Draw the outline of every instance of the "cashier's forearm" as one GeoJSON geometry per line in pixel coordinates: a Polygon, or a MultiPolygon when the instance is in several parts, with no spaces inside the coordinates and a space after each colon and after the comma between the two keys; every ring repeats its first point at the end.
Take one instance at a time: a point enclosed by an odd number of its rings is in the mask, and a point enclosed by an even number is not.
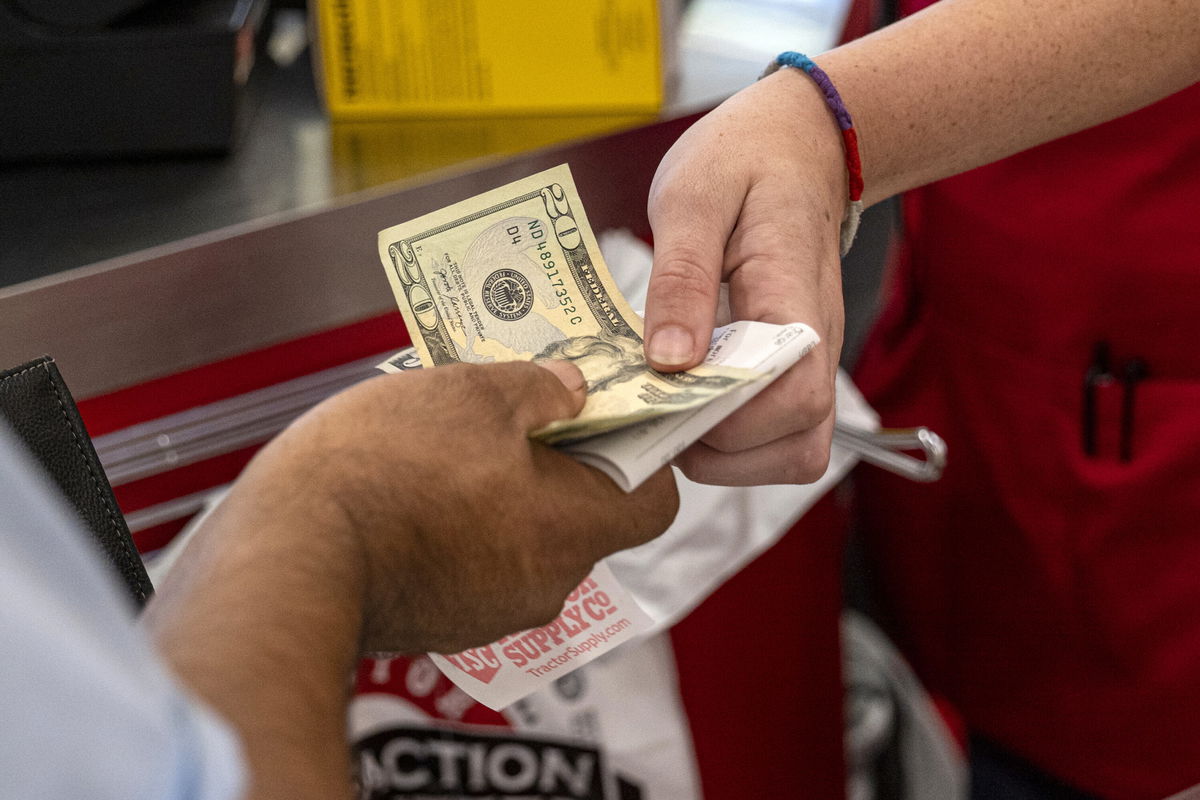
{"type": "Polygon", "coordinates": [[[867,204],[1122,115],[1190,85],[1200,77],[1200,3],[1189,0],[946,0],[880,31],[817,57],[852,113],[860,138],[867,204]]]}

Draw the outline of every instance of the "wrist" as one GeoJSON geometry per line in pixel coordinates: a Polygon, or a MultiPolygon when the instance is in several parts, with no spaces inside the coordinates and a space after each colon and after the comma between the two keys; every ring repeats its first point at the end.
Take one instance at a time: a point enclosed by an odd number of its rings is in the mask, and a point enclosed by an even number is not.
{"type": "Polygon", "coordinates": [[[360,560],[334,536],[320,536],[322,525],[312,517],[300,522],[292,511],[270,514],[278,505],[277,489],[254,479],[240,483],[208,517],[148,608],[145,619],[164,657],[179,678],[238,730],[252,775],[251,796],[348,797],[345,727],[348,682],[359,657],[363,604],[360,560]]]}
{"type": "Polygon", "coordinates": [[[845,182],[845,206],[840,218],[839,249],[841,256],[846,255],[854,240],[864,206],[862,201],[864,184],[856,130],[853,120],[832,80],[816,62],[801,53],[787,51],[782,53],[767,66],[761,78],[768,78],[777,73],[804,75],[803,83],[811,87],[807,94],[810,113],[813,95],[819,95],[828,120],[838,132],[845,182]]]}
{"type": "Polygon", "coordinates": [[[762,176],[794,175],[804,181],[806,196],[820,198],[834,222],[840,220],[848,199],[848,185],[840,134],[826,107],[820,90],[809,79],[793,70],[782,70],[760,80],[743,91],[752,105],[750,109],[738,109],[737,114],[747,116],[749,136],[765,143],[770,157],[758,166],[762,176]]]}
{"type": "MultiPolygon", "coordinates": [[[[276,590],[295,596],[305,595],[322,604],[338,622],[340,637],[351,667],[362,654],[368,620],[377,606],[380,581],[374,577],[379,559],[372,555],[368,527],[384,525],[371,519],[370,494],[359,489],[368,479],[357,474],[363,461],[348,453],[322,417],[304,419],[261,451],[246,469],[223,506],[232,516],[224,525],[226,560],[241,565],[258,564],[268,566],[276,590]]],[[[391,519],[389,543],[398,548],[408,541],[391,519]]],[[[405,576],[393,571],[392,580],[403,581],[405,576]]],[[[388,499],[392,509],[400,504],[388,499]]]]}
{"type": "MultiPolygon", "coordinates": [[[[436,485],[440,476],[422,473],[422,464],[414,460],[403,465],[403,472],[397,474],[395,462],[385,467],[368,452],[376,440],[363,438],[345,422],[362,416],[364,409],[351,406],[366,393],[381,391],[378,382],[337,397],[302,418],[257,457],[239,482],[249,484],[250,513],[269,517],[279,540],[261,542],[257,548],[286,550],[281,556],[298,565],[306,564],[322,572],[313,578],[324,582],[341,600],[352,600],[357,633],[355,657],[367,652],[421,652],[424,644],[412,621],[416,618],[414,587],[424,585],[415,567],[438,556],[417,552],[421,545],[422,506],[411,488],[436,485]],[[403,474],[403,479],[381,480],[382,476],[403,474]]],[[[409,441],[406,445],[420,451],[418,442],[409,441]]],[[[409,461],[393,453],[393,460],[409,461]]]]}

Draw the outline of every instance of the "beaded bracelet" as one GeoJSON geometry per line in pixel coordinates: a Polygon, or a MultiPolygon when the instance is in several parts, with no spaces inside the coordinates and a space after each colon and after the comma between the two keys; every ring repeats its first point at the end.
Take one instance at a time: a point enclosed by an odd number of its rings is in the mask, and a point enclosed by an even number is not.
{"type": "Polygon", "coordinates": [[[848,206],[840,231],[840,248],[843,256],[849,251],[858,228],[863,208],[862,198],[863,186],[862,172],[856,132],[850,115],[827,74],[807,56],[793,51],[785,51],[767,66],[760,78],[768,76],[783,67],[791,67],[801,70],[813,79],[824,95],[826,103],[835,118],[842,135],[848,176],[848,206]]]}

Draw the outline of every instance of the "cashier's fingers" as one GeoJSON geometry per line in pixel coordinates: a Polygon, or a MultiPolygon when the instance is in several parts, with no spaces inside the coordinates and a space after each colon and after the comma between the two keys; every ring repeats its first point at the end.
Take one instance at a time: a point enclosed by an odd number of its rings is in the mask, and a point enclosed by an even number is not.
{"type": "Polygon", "coordinates": [[[835,369],[830,363],[831,354],[826,347],[817,347],[736,412],[708,432],[701,441],[715,450],[729,453],[757,448],[770,442],[815,428],[830,417],[834,404],[835,369]]]}
{"type": "Polygon", "coordinates": [[[831,414],[815,428],[753,448],[736,452],[722,452],[699,441],[678,456],[675,463],[692,480],[699,483],[733,486],[786,483],[799,484],[811,483],[819,479],[828,467],[835,415],[831,414]]]}
{"type": "Polygon", "coordinates": [[[695,366],[705,355],[717,311],[719,289],[723,272],[726,243],[736,224],[746,188],[745,179],[732,179],[722,171],[713,169],[709,159],[689,157],[689,147],[704,147],[704,135],[688,131],[661,162],[651,187],[648,202],[648,216],[655,240],[653,263],[648,283],[645,316],[645,355],[652,368],[670,372],[695,366]],[[695,138],[702,144],[690,145],[695,138]]]}

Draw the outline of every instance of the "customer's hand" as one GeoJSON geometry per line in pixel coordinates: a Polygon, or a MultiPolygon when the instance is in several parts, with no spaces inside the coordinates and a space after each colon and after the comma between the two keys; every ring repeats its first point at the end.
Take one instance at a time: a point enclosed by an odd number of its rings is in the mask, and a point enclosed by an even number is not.
{"type": "Polygon", "coordinates": [[[585,400],[583,377],[573,365],[553,362],[548,369],[524,362],[484,366],[459,365],[373,378],[318,406],[267,447],[247,470],[237,488],[254,512],[291,520],[297,535],[343,540],[346,558],[362,559],[363,587],[367,603],[363,641],[367,650],[454,652],[554,618],[564,599],[602,556],[649,540],[669,526],[678,504],[673,478],[666,468],[632,494],[623,493],[608,477],[528,438],[529,433],[553,420],[572,417],[585,400]]]}
{"type": "Polygon", "coordinates": [[[833,425],[834,379],[842,342],[843,313],[840,276],[839,229],[846,205],[846,177],[840,134],[815,84],[799,71],[782,70],[735,95],[686,131],[662,160],[650,191],[649,216],[653,230],[655,251],[646,307],[647,358],[655,368],[670,371],[692,367],[703,358],[717,314],[719,286],[728,283],[731,318],[782,323],[805,322],[820,334],[822,344],[779,379],[678,458],[678,465],[695,481],[733,485],[814,481],[827,467],[833,425]]]}

